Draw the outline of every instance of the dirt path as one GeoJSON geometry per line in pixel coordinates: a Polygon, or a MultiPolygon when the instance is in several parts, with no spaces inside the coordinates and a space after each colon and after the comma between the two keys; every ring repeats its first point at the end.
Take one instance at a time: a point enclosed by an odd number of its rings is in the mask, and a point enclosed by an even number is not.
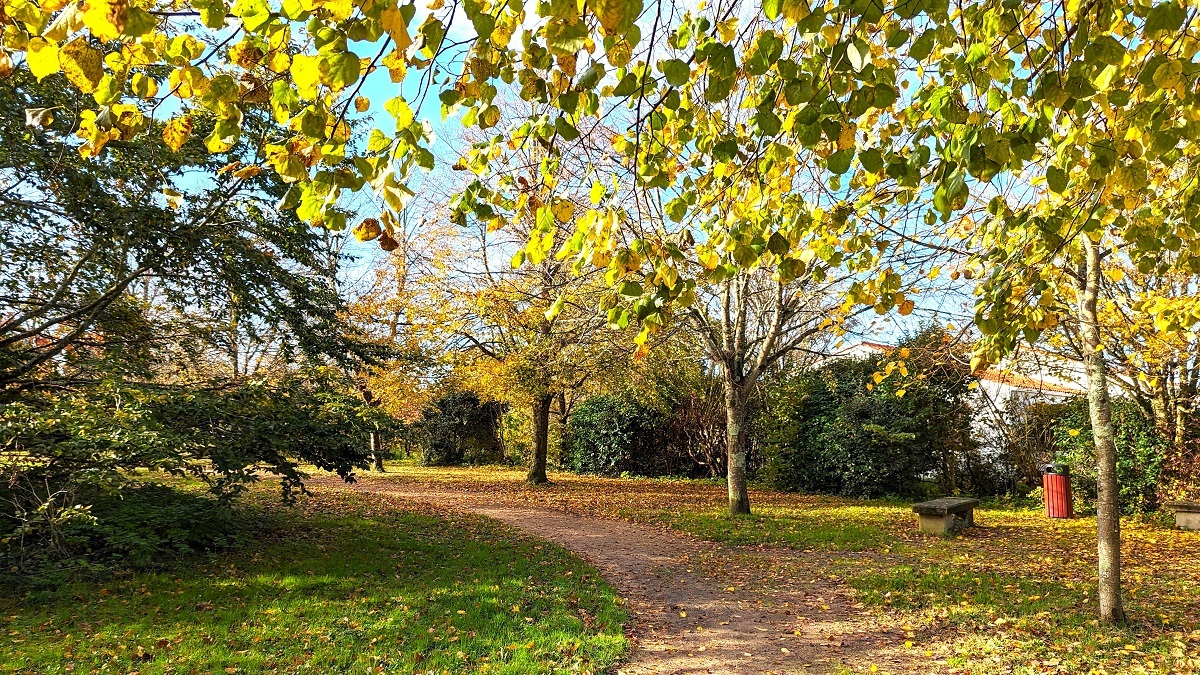
{"type": "Polygon", "coordinates": [[[867,672],[870,665],[878,665],[881,672],[908,672],[912,669],[899,648],[905,636],[883,628],[837,584],[819,578],[779,587],[754,572],[769,567],[767,558],[780,554],[721,546],[664,529],[604,518],[580,516],[556,510],[490,500],[485,496],[452,491],[429,485],[402,483],[366,477],[349,486],[339,481],[318,480],[313,482],[331,488],[392,493],[412,500],[488,516],[568,548],[595,565],[626,600],[635,623],[628,628],[636,646],[619,674],[828,672],[843,665],[867,672]]]}

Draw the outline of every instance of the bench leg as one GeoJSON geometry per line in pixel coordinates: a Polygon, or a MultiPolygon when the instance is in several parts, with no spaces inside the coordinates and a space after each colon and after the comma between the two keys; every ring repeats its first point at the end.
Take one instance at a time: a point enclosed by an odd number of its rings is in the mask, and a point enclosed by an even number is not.
{"type": "Polygon", "coordinates": [[[919,527],[921,531],[929,534],[942,535],[953,531],[954,515],[940,516],[919,514],[919,527]]]}
{"type": "Polygon", "coordinates": [[[1200,530],[1200,512],[1187,512],[1177,511],[1175,515],[1177,528],[1190,530],[1200,530]]]}
{"type": "Polygon", "coordinates": [[[940,535],[956,532],[962,529],[973,526],[973,510],[962,513],[942,516],[919,514],[919,527],[921,531],[926,533],[940,535]]]}
{"type": "Polygon", "coordinates": [[[966,513],[959,514],[959,522],[957,526],[960,529],[974,526],[973,515],[973,509],[965,512],[966,513]]]}

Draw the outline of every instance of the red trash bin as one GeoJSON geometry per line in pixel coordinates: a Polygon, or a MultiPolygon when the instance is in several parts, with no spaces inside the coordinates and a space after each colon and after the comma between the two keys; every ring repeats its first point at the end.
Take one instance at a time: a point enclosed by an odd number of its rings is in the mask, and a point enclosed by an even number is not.
{"type": "Polygon", "coordinates": [[[1051,463],[1043,466],[1042,470],[1045,510],[1048,518],[1073,518],[1073,498],[1068,465],[1051,463]]]}

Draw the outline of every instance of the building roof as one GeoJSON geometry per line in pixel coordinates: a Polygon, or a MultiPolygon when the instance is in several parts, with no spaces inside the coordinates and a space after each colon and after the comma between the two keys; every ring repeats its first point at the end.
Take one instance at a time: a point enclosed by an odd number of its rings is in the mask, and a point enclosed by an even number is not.
{"type": "MultiPolygon", "coordinates": [[[[1083,394],[1087,391],[1080,386],[1069,383],[1051,382],[1037,377],[1019,373],[1006,369],[989,368],[976,374],[980,380],[999,384],[1018,389],[1073,395],[1083,394]]],[[[846,346],[832,354],[830,358],[837,358],[858,350],[865,350],[879,352],[888,352],[894,350],[894,346],[876,342],[864,340],[846,346]]],[[[1038,349],[1038,351],[1048,356],[1057,356],[1050,352],[1038,349]]]]}
{"type": "Polygon", "coordinates": [[[1086,392],[1082,387],[1053,383],[1009,371],[1004,371],[990,368],[977,374],[978,379],[1006,385],[1015,388],[1067,394],[1080,394],[1086,392]]]}

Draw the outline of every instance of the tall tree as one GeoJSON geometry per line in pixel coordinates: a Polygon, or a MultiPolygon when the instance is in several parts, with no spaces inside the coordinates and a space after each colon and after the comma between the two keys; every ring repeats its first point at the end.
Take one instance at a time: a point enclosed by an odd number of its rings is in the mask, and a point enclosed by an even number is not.
{"type": "Polygon", "coordinates": [[[750,505],[747,489],[748,407],[759,378],[774,364],[787,355],[813,342],[813,338],[831,325],[830,318],[837,310],[837,298],[828,285],[817,282],[809,275],[786,284],[760,271],[739,273],[708,288],[700,287],[702,297],[689,308],[687,314],[697,340],[720,370],[723,382],[726,422],[726,469],[730,514],[750,514],[750,505]]]}
{"type": "MultiPolygon", "coordinates": [[[[338,315],[342,305],[332,287],[333,270],[322,263],[323,234],[270,207],[287,188],[271,175],[237,168],[245,148],[214,156],[195,143],[172,153],[159,138],[141,136],[114,141],[104,157],[85,160],[75,153],[71,132],[82,105],[59,81],[39,84],[25,72],[0,82],[0,243],[7,253],[0,262],[0,387],[24,389],[48,380],[61,385],[114,372],[147,379],[163,364],[171,363],[181,377],[180,364],[204,365],[214,350],[232,355],[240,340],[277,335],[276,349],[339,358],[366,353],[345,337],[338,315]],[[26,126],[28,109],[45,110],[39,127],[26,126]]],[[[244,353],[221,375],[241,375],[247,362],[244,353]]]]}
{"type": "MultiPolygon", "coordinates": [[[[840,184],[866,187],[846,206],[858,219],[899,204],[926,204],[932,218],[954,219],[979,247],[978,276],[987,276],[978,322],[988,337],[980,345],[980,364],[1010,351],[1021,333],[1033,339],[1054,313],[1035,301],[1046,289],[1039,271],[1082,232],[1095,242],[1103,229],[1135,264],[1157,270],[1163,248],[1188,252],[1178,263],[1194,273],[1197,233],[1194,125],[1197,15],[1179,0],[1015,3],[1006,0],[877,2],[858,0],[822,7],[792,0],[719,0],[692,12],[661,1],[540,2],[533,17],[520,2],[489,0],[433,5],[427,12],[390,0],[359,5],[329,0],[273,6],[259,0],[197,0],[150,6],[4,0],[0,77],[19,69],[41,78],[61,72],[97,106],[80,112],[80,152],[95,157],[108,143],[148,128],[148,116],[128,100],[180,99],[164,134],[172,148],[183,144],[203,110],[216,120],[204,143],[213,153],[227,152],[245,132],[246,111],[267,103],[292,132],[288,138],[256,139],[266,165],[295,186],[284,204],[306,222],[342,227],[341,193],[370,185],[387,205],[382,222],[389,231],[412,191],[406,184],[413,170],[434,166],[429,129],[402,96],[386,102],[395,130],[373,132],[363,149],[348,145],[355,116],[372,108],[361,92],[373,71],[434,87],[447,114],[462,111],[461,123],[490,133],[471,168],[482,175],[506,145],[536,142],[556,154],[597,121],[623,109],[631,123],[613,142],[637,186],[658,191],[686,213],[720,200],[730,175],[756,171],[771,182],[791,170],[790,157],[811,151],[840,184]],[[759,77],[740,108],[753,116],[736,124],[756,142],[732,137],[725,119],[707,115],[706,105],[727,100],[737,83],[759,77]],[[517,125],[500,127],[499,84],[519,83],[522,98],[539,104],[517,125]],[[973,196],[994,197],[998,175],[1013,184],[982,220],[957,215],[973,196]],[[350,48],[370,44],[367,60],[350,48]],[[896,185],[870,189],[885,176],[896,185]]],[[[655,280],[643,285],[637,315],[644,328],[667,324],[673,307],[687,306],[692,289],[673,263],[684,253],[678,242],[622,236],[631,219],[618,189],[572,220],[578,228],[556,254],[582,263],[611,256],[610,285],[624,284],[635,271],[655,280]]],[[[889,274],[865,280],[851,299],[887,308],[906,302],[889,274]]],[[[745,270],[760,265],[745,218],[714,222],[715,234],[754,251],[728,263],[745,270]]],[[[1157,314],[1166,330],[1180,330],[1198,321],[1194,308],[1172,307],[1157,314]]],[[[1103,619],[1120,620],[1120,606],[1105,587],[1103,619]]],[[[466,200],[462,209],[489,220],[487,201],[466,200]]],[[[784,272],[802,260],[790,250],[773,263],[784,272]]],[[[749,200],[759,208],[786,213],[786,206],[749,200]]],[[[815,249],[822,259],[839,254],[832,244],[815,249]]]]}

